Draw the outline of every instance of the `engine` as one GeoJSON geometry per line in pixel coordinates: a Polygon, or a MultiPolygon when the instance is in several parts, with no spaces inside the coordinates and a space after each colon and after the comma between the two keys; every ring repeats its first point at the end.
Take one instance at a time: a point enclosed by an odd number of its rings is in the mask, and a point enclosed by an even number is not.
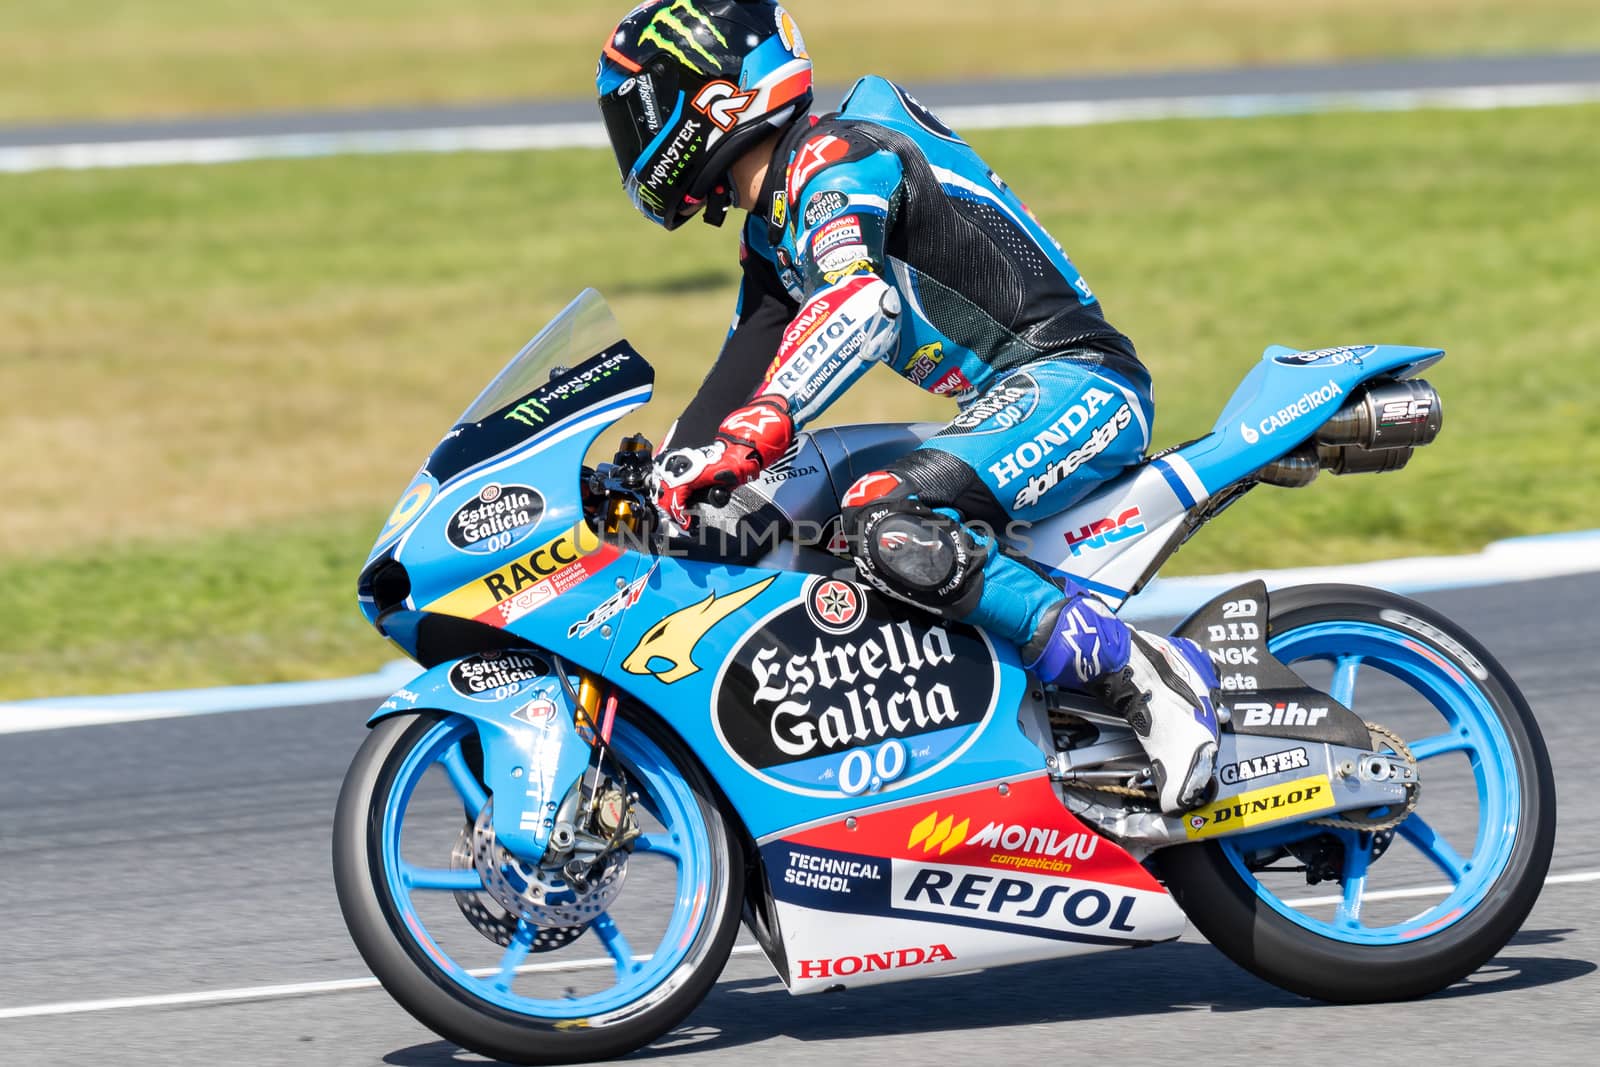
{"type": "Polygon", "coordinates": [[[1363,384],[1340,409],[1319,428],[1308,443],[1263,468],[1256,477],[1264,483],[1290,487],[1307,486],[1324,468],[1337,475],[1399,471],[1410,461],[1415,449],[1435,441],[1442,427],[1442,403],[1436,390],[1424,380],[1381,379],[1363,384]]]}

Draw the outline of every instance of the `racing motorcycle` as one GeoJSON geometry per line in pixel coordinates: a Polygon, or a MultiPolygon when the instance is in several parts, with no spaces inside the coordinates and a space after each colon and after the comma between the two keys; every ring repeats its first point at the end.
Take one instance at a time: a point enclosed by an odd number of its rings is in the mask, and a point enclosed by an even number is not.
{"type": "MultiPolygon", "coordinates": [[[[724,541],[686,552],[650,534],[649,443],[628,437],[612,463],[584,466],[600,433],[649,398],[653,373],[593,290],[583,293],[512,360],[445,435],[396,505],[359,579],[360,606],[376,629],[426,670],[377,708],[339,797],[332,848],[339,901],[354,942],[387,991],[418,1020],[458,1045],[510,1062],[549,1063],[613,1058],[649,1043],[682,1021],[718,979],[742,924],[793,995],[886,983],[1177,939],[1187,921],[1240,966],[1291,992],[1336,1003],[1416,998],[1462,979],[1499,951],[1531,911],[1551,858],[1556,815],[1550,762],[1531,711],[1507,671],[1463,629],[1427,606],[1375,589],[1320,584],[1270,592],[1257,580],[1220,595],[1175,628],[1207,650],[1222,677],[1224,722],[1215,800],[1178,818],[1157,810],[1145,754],[1123,720],[1089,699],[1031,678],[1009,646],[881,597],[853,579],[837,524],[840,492],[937,431],[922,425],[836,427],[811,432],[758,480],[700,509],[724,541]]],[[[1319,475],[1397,471],[1441,430],[1440,397],[1417,374],[1444,356],[1434,349],[1373,345],[1311,351],[1269,347],[1205,437],[1147,459],[1053,520],[1003,534],[1012,550],[1122,606],[1191,535],[1257,485],[1303,486],[1319,475]]],[[[984,418],[1023,420],[1039,398],[1025,384],[985,403],[984,418]]],[[[1043,435],[1024,457],[1041,479],[1063,460],[1043,435]]]]}

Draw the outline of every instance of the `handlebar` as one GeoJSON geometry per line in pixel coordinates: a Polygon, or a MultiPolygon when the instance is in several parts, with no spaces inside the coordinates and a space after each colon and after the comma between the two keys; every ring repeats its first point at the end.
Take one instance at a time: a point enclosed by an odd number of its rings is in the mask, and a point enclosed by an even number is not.
{"type": "MultiPolygon", "coordinates": [[[[614,503],[620,501],[632,506],[638,515],[653,515],[656,507],[652,490],[652,447],[643,436],[632,436],[624,439],[611,464],[601,464],[590,473],[587,491],[597,514],[603,512],[609,514],[614,503]]],[[[691,504],[704,504],[717,509],[724,508],[730,503],[734,486],[714,485],[693,494],[691,504]]]]}

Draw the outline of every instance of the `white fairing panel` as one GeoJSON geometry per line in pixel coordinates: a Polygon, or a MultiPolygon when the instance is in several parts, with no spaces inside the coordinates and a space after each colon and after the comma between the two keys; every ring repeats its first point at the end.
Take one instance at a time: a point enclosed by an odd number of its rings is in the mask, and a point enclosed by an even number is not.
{"type": "Polygon", "coordinates": [[[782,945],[780,969],[794,993],[812,992],[838,986],[861,986],[1061,957],[1176,938],[1184,928],[1184,915],[1164,889],[1132,856],[1069,814],[1044,774],[1036,774],[863,811],[847,819],[828,819],[762,842],[761,854],[775,905],[782,945]]]}
{"type": "Polygon", "coordinates": [[[1183,523],[1191,507],[1205,499],[1204,489],[1179,457],[1170,457],[1150,463],[1109,483],[1066,512],[1034,525],[1015,541],[1034,560],[1059,573],[1068,574],[1098,594],[1114,608],[1119,607],[1183,523]]]}

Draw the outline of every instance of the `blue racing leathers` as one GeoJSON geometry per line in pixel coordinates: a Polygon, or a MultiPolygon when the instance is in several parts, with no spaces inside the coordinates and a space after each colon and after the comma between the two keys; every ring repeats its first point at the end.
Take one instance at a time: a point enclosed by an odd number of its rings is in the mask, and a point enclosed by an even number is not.
{"type": "Polygon", "coordinates": [[[734,326],[713,371],[670,435],[673,446],[708,442],[726,413],[757,396],[785,406],[796,427],[815,417],[876,362],[961,407],[952,422],[920,448],[852,486],[842,501],[847,534],[861,575],[882,590],[1026,647],[1061,612],[1062,590],[1026,564],[996,551],[995,531],[1060,512],[1141,457],[1151,437],[1150,379],[1127,338],[1108,323],[1090,286],[1023,203],[967,144],[900,87],[870,76],[858,82],[839,113],[796,125],[779,141],[760,201],[751,208],[740,246],[745,272],[734,326]]]}

